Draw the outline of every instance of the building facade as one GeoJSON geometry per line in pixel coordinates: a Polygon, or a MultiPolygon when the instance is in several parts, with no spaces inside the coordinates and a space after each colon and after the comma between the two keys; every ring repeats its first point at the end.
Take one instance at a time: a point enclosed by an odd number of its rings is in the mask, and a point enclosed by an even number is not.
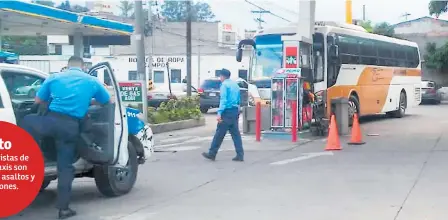
{"type": "MultiPolygon", "coordinates": [[[[194,55],[192,58],[192,85],[198,88],[205,79],[215,77],[221,68],[226,68],[230,70],[232,74],[232,78],[247,78],[249,67],[249,55],[245,56],[242,62],[236,62],[235,55],[210,55],[200,56],[194,55]]],[[[155,86],[159,88],[167,88],[170,81],[173,84],[180,84],[187,74],[186,63],[186,55],[169,55],[165,56],[161,56],[153,56],[151,61],[146,56],[146,66],[152,68],[152,74],[147,76],[152,78],[155,86]]],[[[121,55],[119,56],[91,56],[90,62],[94,64],[107,61],[111,64],[118,81],[138,80],[137,69],[137,57],[134,55],[121,55]]],[[[47,56],[20,56],[20,64],[26,66],[38,69],[42,71],[50,73],[54,72],[58,72],[67,65],[67,61],[71,55],[51,55],[47,56]]]]}

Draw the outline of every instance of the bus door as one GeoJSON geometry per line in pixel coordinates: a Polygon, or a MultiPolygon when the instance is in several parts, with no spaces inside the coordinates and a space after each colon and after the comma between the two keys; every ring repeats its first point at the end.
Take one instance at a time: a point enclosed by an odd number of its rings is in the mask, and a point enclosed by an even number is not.
{"type": "Polygon", "coordinates": [[[341,64],[340,65],[339,52],[338,47],[336,41],[336,36],[332,35],[328,35],[327,38],[327,88],[329,88],[335,84],[336,84],[337,79],[339,72],[341,64]]]}
{"type": "Polygon", "coordinates": [[[325,66],[326,66],[325,57],[325,38],[323,34],[321,33],[316,32],[313,36],[313,45],[314,75],[314,93],[317,92],[321,91],[326,90],[327,86],[325,82],[326,71],[325,66]]]}

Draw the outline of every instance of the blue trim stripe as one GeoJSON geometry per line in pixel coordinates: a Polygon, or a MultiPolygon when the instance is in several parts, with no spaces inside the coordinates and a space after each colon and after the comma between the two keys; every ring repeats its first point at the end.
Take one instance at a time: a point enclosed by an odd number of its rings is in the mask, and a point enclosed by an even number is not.
{"type": "Polygon", "coordinates": [[[25,2],[16,0],[0,0],[0,10],[11,11],[23,14],[28,16],[32,16],[73,23],[77,23],[95,28],[107,29],[107,30],[120,32],[122,34],[132,34],[134,30],[133,25],[118,22],[109,20],[102,19],[92,16],[81,15],[79,14],[63,10],[42,5],[30,3],[25,2]]]}
{"type": "Polygon", "coordinates": [[[78,14],[70,12],[55,8],[53,8],[41,5],[24,2],[15,0],[8,0],[6,1],[0,1],[0,9],[8,9],[16,11],[35,15],[45,17],[52,19],[56,19],[76,23],[78,19],[78,14]]]}
{"type": "Polygon", "coordinates": [[[92,16],[84,16],[81,21],[81,24],[99,27],[109,29],[125,32],[132,34],[134,30],[133,26],[128,24],[117,22],[109,20],[102,19],[92,16]]]}

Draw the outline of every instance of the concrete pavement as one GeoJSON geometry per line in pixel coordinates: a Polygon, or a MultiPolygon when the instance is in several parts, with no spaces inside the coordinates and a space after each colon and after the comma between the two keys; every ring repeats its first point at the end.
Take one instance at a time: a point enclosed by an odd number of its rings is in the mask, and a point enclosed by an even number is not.
{"type": "MultiPolygon", "coordinates": [[[[448,183],[446,172],[448,168],[448,122],[448,105],[428,106],[419,107],[410,112],[409,116],[399,119],[386,119],[382,117],[366,117],[361,125],[367,144],[359,146],[347,146],[348,137],[340,138],[344,150],[331,153],[322,153],[325,146],[325,139],[320,139],[305,143],[293,144],[287,140],[264,140],[260,143],[255,143],[253,138],[247,136],[243,141],[246,149],[246,161],[242,163],[232,162],[233,147],[230,139],[225,141],[216,161],[212,162],[202,159],[200,153],[208,148],[215,125],[156,136],[159,145],[174,144],[163,148],[171,151],[155,154],[150,162],[140,167],[138,181],[132,192],[122,197],[110,199],[103,198],[97,191],[91,179],[77,180],[74,189],[73,207],[81,214],[74,219],[90,220],[107,219],[135,220],[158,219],[163,220],[180,219],[187,220],[234,219],[281,220],[298,219],[321,220],[333,219],[340,220],[445,220],[448,216],[448,193],[445,187],[448,183]],[[181,150],[172,153],[176,147],[181,150]],[[182,135],[191,137],[181,139],[182,135]]],[[[22,216],[13,217],[8,219],[53,219],[57,216],[53,206],[55,199],[55,184],[52,184],[22,216]]],[[[206,117],[213,121],[215,116],[211,115],[206,117]]]]}

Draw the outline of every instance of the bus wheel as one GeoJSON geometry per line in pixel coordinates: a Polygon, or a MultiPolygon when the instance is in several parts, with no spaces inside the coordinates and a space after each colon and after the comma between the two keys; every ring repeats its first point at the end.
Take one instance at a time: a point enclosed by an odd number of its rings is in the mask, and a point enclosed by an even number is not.
{"type": "Polygon", "coordinates": [[[349,126],[352,126],[353,122],[354,114],[357,113],[359,117],[359,101],[357,97],[353,95],[351,95],[349,99],[348,105],[349,122],[349,126]]]}
{"type": "Polygon", "coordinates": [[[405,92],[402,91],[400,95],[399,103],[399,107],[398,110],[391,112],[390,116],[397,118],[401,118],[405,116],[405,114],[407,106],[407,100],[405,92]]]}

